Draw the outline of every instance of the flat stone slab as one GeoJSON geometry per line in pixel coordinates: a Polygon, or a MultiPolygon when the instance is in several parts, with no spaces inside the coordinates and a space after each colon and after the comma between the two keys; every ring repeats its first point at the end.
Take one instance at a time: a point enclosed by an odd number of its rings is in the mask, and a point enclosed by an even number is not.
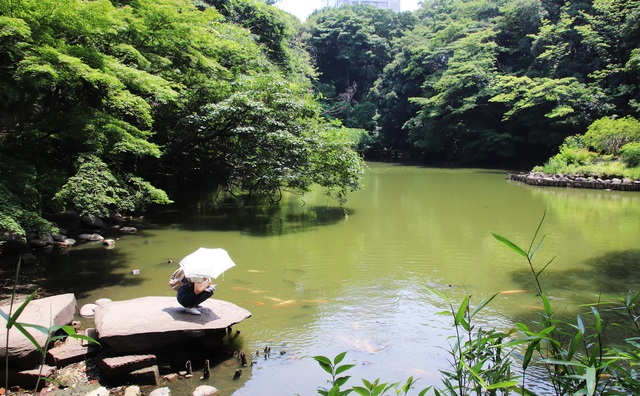
{"type": "Polygon", "coordinates": [[[121,354],[149,351],[179,342],[203,337],[213,334],[218,334],[223,330],[250,317],[251,313],[247,310],[227,301],[210,299],[201,304],[201,315],[187,314],[174,297],[154,296],[148,296],[130,300],[109,302],[96,308],[94,320],[99,341],[112,347],[115,351],[121,354]]]}
{"type": "MultiPolygon", "coordinates": [[[[48,328],[55,325],[65,325],[71,323],[74,318],[76,310],[76,299],[73,293],[58,295],[30,301],[24,310],[18,318],[17,322],[28,324],[36,324],[48,328]]],[[[8,347],[5,348],[7,332],[6,326],[7,322],[4,318],[0,317],[0,357],[4,358],[8,352],[9,360],[19,359],[23,359],[39,353],[33,343],[14,327],[9,332],[9,338],[8,347]]],[[[30,327],[26,327],[27,331],[34,337],[42,348],[47,340],[47,334],[30,327]]],[[[9,314],[10,305],[5,305],[0,307],[4,313],[9,314]]],[[[13,306],[12,315],[20,307],[21,303],[15,303],[13,306]]]]}
{"type": "Polygon", "coordinates": [[[98,360],[98,365],[102,373],[108,378],[115,378],[140,369],[157,365],[157,360],[155,355],[129,355],[127,356],[112,357],[98,360]]]}
{"type": "MultiPolygon", "coordinates": [[[[48,349],[46,357],[46,362],[50,365],[57,367],[62,367],[85,360],[90,353],[89,347],[83,345],[71,343],[48,349]]],[[[93,353],[97,352],[97,349],[93,349],[93,353]]]]}

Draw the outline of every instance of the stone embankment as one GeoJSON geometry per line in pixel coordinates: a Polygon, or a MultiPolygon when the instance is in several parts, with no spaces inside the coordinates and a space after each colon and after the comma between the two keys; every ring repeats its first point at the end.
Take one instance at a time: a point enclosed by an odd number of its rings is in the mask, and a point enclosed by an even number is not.
{"type": "Polygon", "coordinates": [[[580,188],[627,191],[640,191],[640,180],[635,180],[626,178],[622,179],[613,177],[613,178],[588,177],[577,175],[565,175],[557,174],[551,175],[540,172],[523,172],[516,174],[508,174],[506,179],[522,182],[531,185],[540,186],[559,187],[580,188]]]}

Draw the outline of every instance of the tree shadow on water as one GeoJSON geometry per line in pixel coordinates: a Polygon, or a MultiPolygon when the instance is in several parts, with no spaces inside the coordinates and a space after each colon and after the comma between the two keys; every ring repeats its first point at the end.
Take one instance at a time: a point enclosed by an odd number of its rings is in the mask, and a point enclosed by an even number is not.
{"type": "MultiPolygon", "coordinates": [[[[554,290],[567,290],[571,291],[582,290],[589,290],[596,294],[626,293],[627,291],[640,288],[640,250],[626,250],[628,251],[609,252],[601,256],[592,258],[584,261],[578,270],[574,268],[563,270],[553,269],[553,263],[541,274],[540,279],[544,289],[550,292],[554,290]]],[[[533,276],[528,268],[512,272],[512,279],[521,284],[523,288],[531,288],[533,284],[533,276]]]]}
{"type": "Polygon", "coordinates": [[[240,232],[254,236],[271,236],[310,231],[318,227],[335,224],[345,219],[352,211],[344,207],[336,206],[305,205],[284,203],[271,205],[262,203],[247,205],[240,205],[233,203],[216,204],[184,205],[160,208],[150,211],[146,217],[147,225],[149,229],[172,227],[190,231],[231,231],[240,232]]]}
{"type": "Polygon", "coordinates": [[[45,289],[49,294],[66,293],[73,292],[78,299],[84,298],[91,292],[97,289],[110,287],[115,285],[124,286],[133,286],[141,284],[143,280],[140,276],[132,277],[124,273],[118,273],[119,269],[126,268],[127,257],[116,250],[109,250],[96,246],[84,246],[78,249],[72,249],[68,254],[60,255],[49,255],[44,258],[40,271],[41,278],[37,282],[39,286],[45,289]]]}
{"type": "MultiPolygon", "coordinates": [[[[640,292],[640,250],[627,250],[625,251],[611,252],[583,261],[579,269],[554,270],[552,265],[539,276],[543,290],[549,298],[552,307],[554,319],[563,320],[570,324],[575,323],[577,314],[581,314],[587,324],[593,324],[593,317],[590,306],[595,303],[604,323],[610,324],[603,336],[602,342],[619,344],[629,337],[634,337],[638,335],[634,322],[624,310],[620,310],[622,300],[630,290],[634,294],[640,292]]],[[[513,311],[513,318],[519,322],[533,324],[538,323],[543,312],[543,305],[539,297],[534,297],[535,291],[533,276],[529,270],[522,269],[512,273],[512,278],[520,284],[523,289],[531,290],[532,299],[530,304],[513,311]]]]}

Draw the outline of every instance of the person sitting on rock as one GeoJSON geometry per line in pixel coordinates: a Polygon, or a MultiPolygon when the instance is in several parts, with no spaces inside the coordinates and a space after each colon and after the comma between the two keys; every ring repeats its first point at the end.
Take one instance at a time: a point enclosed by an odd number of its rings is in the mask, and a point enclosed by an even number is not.
{"type": "Polygon", "coordinates": [[[196,315],[200,315],[201,313],[198,309],[200,304],[212,296],[215,290],[215,286],[211,284],[211,278],[199,278],[190,280],[189,278],[185,277],[182,281],[183,283],[177,293],[177,300],[185,308],[185,312],[196,315]]]}

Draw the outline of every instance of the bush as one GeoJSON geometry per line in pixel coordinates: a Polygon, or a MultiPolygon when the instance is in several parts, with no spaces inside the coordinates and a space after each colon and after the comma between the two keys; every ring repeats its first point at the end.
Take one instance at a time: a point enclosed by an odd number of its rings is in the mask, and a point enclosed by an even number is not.
{"type": "Polygon", "coordinates": [[[640,143],[638,142],[626,143],[621,149],[620,154],[622,159],[627,166],[632,168],[640,166],[640,143]]]}
{"type": "Polygon", "coordinates": [[[562,145],[560,149],[558,156],[568,165],[585,165],[590,163],[592,159],[596,157],[596,154],[584,148],[579,148],[566,146],[562,145]]]}
{"type": "Polygon", "coordinates": [[[564,146],[571,148],[578,149],[586,149],[588,148],[588,144],[584,141],[584,136],[580,135],[572,135],[565,138],[561,147],[564,146]]]}
{"type": "Polygon", "coordinates": [[[640,142],[640,121],[632,117],[628,116],[627,117],[615,119],[606,117],[601,118],[593,122],[588,128],[583,138],[586,143],[600,153],[618,155],[622,147],[626,144],[632,142],[640,142]]]}

